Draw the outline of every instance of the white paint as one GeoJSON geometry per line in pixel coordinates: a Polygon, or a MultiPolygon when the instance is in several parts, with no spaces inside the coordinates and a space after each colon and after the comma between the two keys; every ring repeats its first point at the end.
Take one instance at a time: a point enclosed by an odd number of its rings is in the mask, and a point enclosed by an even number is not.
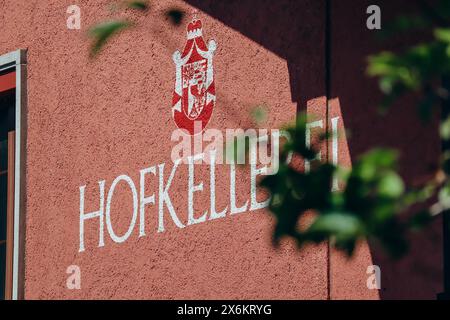
{"type": "Polygon", "coordinates": [[[223,218],[225,217],[228,209],[228,206],[224,207],[226,208],[219,212],[216,211],[216,192],[215,185],[216,181],[215,176],[215,170],[216,152],[214,149],[210,154],[210,218],[208,219],[212,220],[216,219],[223,218]]]}
{"type": "MultiPolygon", "coordinates": [[[[258,146],[259,150],[259,163],[263,164],[272,165],[267,168],[267,175],[272,175],[277,173],[279,169],[280,151],[280,138],[282,133],[278,130],[274,129],[271,133],[271,156],[263,155],[264,150],[268,150],[267,144],[262,141],[267,140],[267,136],[261,140],[258,141],[259,142],[258,146]],[[267,156],[267,160],[263,159],[267,156]]],[[[292,154],[291,152],[287,158],[287,163],[291,162],[292,154]]],[[[256,165],[258,161],[256,159],[255,163],[256,165]]],[[[261,139],[261,134],[259,138],[261,139]]]]}
{"type": "Polygon", "coordinates": [[[21,151],[22,145],[26,148],[25,135],[22,139],[22,108],[26,104],[26,100],[22,102],[22,94],[27,97],[26,72],[25,66],[22,65],[22,54],[21,50],[14,52],[16,68],[16,95],[15,114],[16,118],[15,131],[15,160],[14,211],[14,239],[13,262],[13,290],[12,299],[17,301],[19,290],[19,266],[20,236],[21,206],[21,200],[22,196],[21,189],[21,184],[23,179],[21,174],[22,170],[22,160],[21,151]]]}
{"type": "Polygon", "coordinates": [[[193,39],[197,37],[202,37],[202,29],[194,29],[196,30],[189,31],[187,35],[187,39],[189,40],[193,39]]]}
{"type": "Polygon", "coordinates": [[[195,218],[194,209],[194,193],[197,192],[203,191],[203,181],[196,185],[194,181],[195,177],[194,176],[194,163],[198,160],[203,160],[203,154],[199,154],[188,158],[188,225],[198,224],[206,221],[206,218],[208,213],[207,209],[200,218],[195,218]]]}
{"type": "MultiPolygon", "coordinates": [[[[277,173],[279,168],[279,159],[280,137],[285,137],[289,142],[290,136],[286,131],[272,130],[269,152],[268,130],[262,129],[257,136],[255,130],[234,129],[227,132],[227,141],[232,141],[236,138],[241,138],[241,143],[246,141],[242,138],[247,136],[249,145],[249,160],[250,166],[243,168],[240,174],[246,173],[251,176],[237,178],[236,165],[233,161],[226,166],[229,170],[229,203],[219,212],[216,207],[217,194],[216,185],[216,168],[218,151],[212,147],[222,145],[219,149],[223,150],[223,141],[220,132],[213,132],[207,140],[218,140],[218,144],[212,143],[209,150],[209,154],[202,153],[191,156],[182,147],[178,148],[178,155],[182,152],[183,158],[176,159],[166,181],[165,176],[165,163],[139,170],[139,194],[133,181],[129,176],[121,175],[114,179],[108,191],[105,205],[105,180],[99,181],[99,206],[97,211],[85,212],[85,200],[86,186],[80,187],[80,252],[85,251],[84,234],[84,227],[87,220],[98,219],[99,231],[99,247],[104,246],[104,220],[106,220],[107,228],[109,235],[114,242],[119,243],[125,242],[132,234],[138,222],[139,226],[139,237],[146,236],[146,209],[152,206],[158,214],[154,215],[158,219],[157,233],[166,231],[165,217],[169,216],[175,225],[179,228],[218,219],[225,218],[227,214],[232,215],[263,209],[269,205],[270,197],[262,201],[257,201],[258,177],[277,173]],[[116,236],[111,223],[111,204],[117,184],[122,181],[127,183],[133,195],[133,215],[127,231],[123,236],[116,236]],[[196,170],[202,169],[209,165],[209,204],[205,204],[201,211],[197,209],[194,200],[196,195],[204,191],[204,181],[196,181],[196,170]],[[237,203],[237,185],[238,181],[249,181],[250,195],[242,205],[237,203]],[[188,174],[186,184],[180,190],[179,179],[175,179],[182,161],[186,161],[188,174]],[[146,183],[150,174],[158,181],[157,192],[151,193],[146,183]],[[173,196],[186,202],[180,207],[179,202],[176,211],[172,201],[173,196]],[[179,186],[173,185],[176,180],[179,186]]],[[[338,154],[337,150],[338,142],[336,135],[338,126],[339,116],[331,119],[333,133],[332,148],[332,161],[336,164],[338,154]]],[[[316,128],[323,128],[323,121],[316,121],[307,125],[306,143],[309,147],[311,141],[311,129],[316,128]]],[[[194,142],[203,141],[202,134],[194,138],[194,142]]],[[[190,135],[185,135],[190,146],[192,142],[190,135]]],[[[290,153],[286,160],[288,164],[293,157],[290,153]]],[[[245,149],[245,144],[237,148],[245,149]]],[[[224,194],[223,189],[218,192],[224,194]]],[[[177,139],[182,136],[178,134],[177,139]]]]}
{"type": "Polygon", "coordinates": [[[161,164],[157,167],[159,167],[159,217],[158,232],[162,232],[165,230],[164,225],[164,204],[166,205],[170,215],[172,219],[178,228],[183,228],[185,227],[179,219],[175,211],[170,198],[168,191],[170,187],[176,171],[181,161],[180,159],[175,162],[170,175],[164,187],[164,170],[165,164],[161,164]]]}
{"type": "Polygon", "coordinates": [[[140,210],[140,226],[139,237],[145,236],[145,209],[146,205],[151,204],[155,205],[155,197],[154,193],[150,196],[146,197],[145,194],[145,176],[150,173],[156,176],[156,168],[157,167],[153,166],[152,167],[141,170],[140,171],[140,202],[139,200],[140,206],[139,204],[140,210]]]}
{"type": "MultiPolygon", "coordinates": [[[[259,149],[260,153],[262,149],[267,149],[267,143],[268,137],[266,132],[266,135],[260,135],[257,141],[259,145],[251,144],[250,147],[250,200],[251,198],[250,207],[251,211],[257,210],[265,208],[269,205],[270,201],[270,197],[266,200],[262,202],[257,202],[257,176],[262,175],[266,175],[270,172],[278,172],[278,164],[279,158],[278,154],[279,146],[279,135],[275,133],[275,140],[273,135],[272,138],[272,155],[275,151],[276,153],[275,157],[277,158],[276,163],[276,171],[272,167],[270,171],[268,167],[264,166],[257,168],[257,145],[259,149]]],[[[263,155],[260,154],[260,158],[263,158],[267,156],[267,154],[263,155]]],[[[265,163],[273,162],[269,160],[265,163]]],[[[259,162],[264,163],[263,160],[259,162]]]]}
{"type": "MultiPolygon", "coordinates": [[[[285,130],[281,130],[280,133],[280,137],[285,137],[288,142],[291,141],[291,136],[289,132],[285,130]]],[[[290,151],[287,155],[286,160],[286,164],[290,164],[292,160],[293,155],[293,151],[290,151]]],[[[275,174],[278,172],[278,168],[275,169],[277,170],[272,173],[275,174]]],[[[278,159],[279,161],[279,157],[278,155],[278,159]]]]}
{"type": "MultiPolygon", "coordinates": [[[[323,120],[319,120],[306,124],[306,130],[305,135],[306,143],[306,147],[309,148],[311,147],[311,133],[312,129],[317,128],[322,128],[323,130],[323,120]]],[[[305,159],[305,172],[307,173],[310,171],[311,161],[305,159]]],[[[320,150],[318,150],[317,153],[315,160],[321,160],[322,158],[322,154],[320,150]]]]}
{"type": "Polygon", "coordinates": [[[229,165],[230,169],[230,213],[231,215],[246,212],[248,207],[248,201],[246,201],[244,205],[240,207],[237,207],[236,200],[236,165],[232,163],[232,164],[229,165]]]}
{"type": "MultiPolygon", "coordinates": [[[[332,131],[332,164],[336,166],[338,165],[338,125],[339,117],[335,117],[331,119],[332,131]]],[[[332,187],[332,191],[338,191],[339,189],[339,182],[336,176],[333,179],[332,187]]]]}
{"type": "Polygon", "coordinates": [[[126,241],[132,233],[137,220],[138,210],[138,197],[136,187],[133,181],[129,176],[125,175],[120,175],[113,181],[112,185],[109,190],[107,200],[105,217],[106,215],[106,223],[109,234],[112,240],[117,243],[122,243],[126,241]],[[114,231],[112,226],[111,217],[111,208],[112,198],[114,194],[114,191],[117,185],[121,180],[127,183],[131,190],[133,198],[133,213],[131,221],[128,229],[126,233],[122,236],[118,236],[114,231]]]}
{"type": "Polygon", "coordinates": [[[85,250],[84,239],[84,226],[85,220],[87,220],[95,218],[99,218],[99,242],[98,247],[104,247],[104,203],[105,185],[105,181],[103,180],[99,181],[100,197],[99,196],[100,201],[99,210],[88,213],[85,213],[85,192],[86,186],[80,187],[80,217],[79,221],[80,225],[80,237],[79,252],[83,252],[85,250]]]}

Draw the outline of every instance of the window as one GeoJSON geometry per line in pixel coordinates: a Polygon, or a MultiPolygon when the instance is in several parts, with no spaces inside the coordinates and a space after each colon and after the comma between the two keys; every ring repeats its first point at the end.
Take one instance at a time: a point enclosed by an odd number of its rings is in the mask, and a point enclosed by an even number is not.
{"type": "Polygon", "coordinates": [[[24,59],[25,51],[17,51],[0,57],[0,299],[16,299],[22,296],[23,262],[23,247],[21,234],[24,217],[22,213],[24,206],[23,176],[21,172],[24,152],[20,149],[26,144],[20,138],[24,136],[24,113],[26,86],[25,78],[26,66],[24,59]]]}
{"type": "Polygon", "coordinates": [[[0,296],[11,300],[12,286],[13,233],[14,204],[14,163],[15,109],[15,72],[7,71],[0,72],[0,262],[0,296]]]}

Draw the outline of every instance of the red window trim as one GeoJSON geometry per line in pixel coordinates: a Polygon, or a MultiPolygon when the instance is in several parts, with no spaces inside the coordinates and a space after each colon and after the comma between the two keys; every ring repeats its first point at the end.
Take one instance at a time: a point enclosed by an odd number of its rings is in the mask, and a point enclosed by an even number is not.
{"type": "Polygon", "coordinates": [[[6,91],[12,89],[14,89],[16,86],[16,72],[14,71],[15,72],[10,72],[6,74],[2,75],[0,75],[0,92],[6,91]]]}

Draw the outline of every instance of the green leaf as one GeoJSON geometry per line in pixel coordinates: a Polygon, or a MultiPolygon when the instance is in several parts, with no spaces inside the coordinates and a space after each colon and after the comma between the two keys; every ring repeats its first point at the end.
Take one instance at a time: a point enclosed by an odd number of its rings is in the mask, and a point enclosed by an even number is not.
{"type": "Polygon", "coordinates": [[[353,215],[342,212],[334,212],[332,213],[325,213],[318,216],[314,222],[299,238],[300,242],[312,241],[313,242],[320,242],[329,239],[333,239],[336,247],[347,252],[347,254],[352,254],[357,240],[364,232],[364,228],[360,220],[353,215]]]}
{"type": "Polygon", "coordinates": [[[90,29],[89,32],[90,36],[94,38],[94,42],[91,48],[91,56],[95,56],[102,48],[112,36],[127,28],[131,26],[130,22],[122,20],[112,20],[114,21],[109,21],[98,24],[90,29]]]}
{"type": "Polygon", "coordinates": [[[450,151],[446,151],[444,152],[443,153],[441,157],[442,165],[442,167],[443,171],[448,175],[450,175],[450,151]]]}
{"type": "Polygon", "coordinates": [[[422,121],[425,123],[429,122],[431,119],[433,108],[435,105],[437,101],[436,96],[432,93],[430,93],[425,95],[423,99],[418,103],[418,113],[422,121]]]}
{"type": "Polygon", "coordinates": [[[418,231],[429,225],[433,220],[433,216],[426,210],[422,211],[418,212],[420,213],[415,214],[410,218],[408,223],[411,229],[415,231],[418,231]]]}
{"type": "Polygon", "coordinates": [[[449,117],[443,121],[440,126],[440,135],[442,139],[446,140],[450,140],[450,117],[449,117]]]}
{"type": "Polygon", "coordinates": [[[417,30],[421,30],[426,28],[431,25],[430,21],[424,17],[420,16],[404,15],[400,15],[392,22],[387,23],[383,28],[377,35],[383,40],[393,36],[396,36],[402,33],[411,32],[417,30]]]}
{"type": "Polygon", "coordinates": [[[447,209],[450,208],[450,184],[447,184],[439,191],[438,196],[439,201],[442,206],[447,209]]]}
{"type": "Polygon", "coordinates": [[[342,213],[331,213],[323,214],[317,218],[308,230],[310,232],[316,232],[332,234],[338,234],[353,235],[361,231],[361,225],[358,219],[351,215],[346,213],[342,213]]]}
{"type": "Polygon", "coordinates": [[[373,180],[381,172],[380,169],[391,169],[395,166],[397,158],[397,154],[394,150],[386,149],[374,149],[360,157],[354,166],[353,174],[357,176],[366,181],[373,180]]]}
{"type": "Polygon", "coordinates": [[[403,181],[396,173],[392,172],[389,172],[382,176],[379,182],[378,189],[379,187],[379,194],[382,196],[390,198],[396,198],[402,195],[404,191],[404,185],[403,181]]]}
{"type": "Polygon", "coordinates": [[[434,34],[435,38],[441,41],[445,42],[450,43],[450,29],[446,28],[438,28],[434,30],[434,34]]]}
{"type": "Polygon", "coordinates": [[[127,6],[132,9],[136,9],[142,11],[146,11],[149,7],[149,6],[147,1],[131,1],[127,3],[127,6]]]}
{"type": "Polygon", "coordinates": [[[263,124],[267,119],[267,107],[264,105],[259,105],[261,106],[257,106],[251,111],[251,115],[254,121],[259,125],[263,124]]]}

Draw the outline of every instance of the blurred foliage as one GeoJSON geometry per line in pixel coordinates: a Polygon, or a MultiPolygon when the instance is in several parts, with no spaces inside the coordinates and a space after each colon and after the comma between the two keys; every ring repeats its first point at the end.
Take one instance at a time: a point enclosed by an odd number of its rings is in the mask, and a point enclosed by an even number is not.
{"type": "Polygon", "coordinates": [[[267,106],[265,105],[259,105],[255,107],[254,107],[251,112],[251,116],[255,123],[258,126],[266,122],[267,118],[267,106]]]}
{"type": "Polygon", "coordinates": [[[90,29],[89,33],[95,40],[91,48],[91,55],[96,55],[110,38],[115,34],[116,34],[122,30],[125,29],[131,25],[131,23],[127,21],[117,20],[112,20],[114,21],[109,21],[98,24],[90,29]]]}
{"type": "MultiPolygon", "coordinates": [[[[124,19],[118,19],[105,22],[102,22],[94,26],[89,29],[89,35],[93,40],[90,52],[90,57],[95,57],[112,37],[122,31],[135,25],[131,21],[124,19]]],[[[150,8],[149,1],[125,1],[118,4],[113,4],[114,11],[118,10],[118,8],[131,9],[139,11],[143,13],[147,11],[150,8]]],[[[177,25],[181,23],[184,16],[184,12],[176,8],[171,8],[165,11],[165,16],[168,17],[172,24],[177,25]]]]}
{"type": "Polygon", "coordinates": [[[149,7],[148,3],[145,1],[131,1],[127,3],[126,2],[127,7],[133,9],[135,9],[143,11],[147,10],[149,7]]]}
{"type": "MultiPolygon", "coordinates": [[[[431,37],[428,42],[423,42],[399,53],[385,52],[369,57],[368,74],[379,78],[379,86],[385,97],[382,108],[390,108],[398,98],[406,94],[414,94],[419,100],[417,108],[422,119],[426,122],[434,115],[440,114],[441,120],[438,128],[443,148],[441,159],[441,165],[436,172],[433,180],[427,182],[423,188],[429,190],[433,187],[434,195],[437,195],[437,200],[428,211],[434,216],[450,208],[450,110],[450,12],[450,0],[441,0],[432,5],[427,1],[416,1],[421,9],[421,15],[403,16],[393,23],[391,30],[395,30],[395,26],[401,25],[400,31],[413,32],[418,29],[429,31],[431,37]]],[[[426,218],[418,221],[428,221],[426,218]]]]}
{"type": "MultiPolygon", "coordinates": [[[[380,109],[386,111],[402,96],[411,93],[418,97],[417,110],[425,123],[435,114],[443,114],[439,130],[443,148],[441,166],[429,181],[408,190],[397,171],[398,154],[395,150],[375,149],[363,155],[348,170],[324,163],[315,166],[308,172],[301,172],[291,165],[281,163],[279,173],[264,178],[260,184],[271,193],[270,210],[277,219],[274,237],[275,243],[285,236],[294,238],[300,247],[309,242],[317,243],[329,240],[332,246],[351,256],[358,240],[368,239],[381,245],[391,257],[400,257],[408,251],[408,232],[424,229],[435,217],[450,208],[450,99],[450,0],[441,0],[434,6],[421,0],[415,1],[421,8],[420,15],[401,16],[378,34],[384,39],[402,33],[412,33],[418,30],[428,31],[433,36],[429,41],[418,44],[399,53],[384,52],[368,57],[368,75],[379,78],[379,87],[384,96],[380,109]],[[303,227],[299,222],[308,211],[312,216],[312,222],[303,227]],[[332,191],[333,178],[339,177],[340,190],[332,191]],[[415,210],[418,206],[426,209],[415,210]],[[415,206],[421,202],[425,205],[415,206]]],[[[305,159],[314,159],[316,155],[314,148],[307,148],[305,135],[307,120],[303,114],[288,130],[292,138],[282,149],[282,158],[291,152],[305,159]]]]}
{"type": "MultiPolygon", "coordinates": [[[[330,240],[333,246],[351,255],[358,240],[367,238],[377,241],[394,257],[400,256],[407,251],[406,230],[408,224],[417,225],[418,218],[414,218],[405,224],[400,221],[399,213],[406,207],[409,193],[405,191],[403,180],[397,173],[397,153],[393,150],[375,149],[360,157],[354,164],[352,169],[339,168],[328,163],[324,163],[313,166],[309,172],[305,172],[293,165],[282,162],[277,173],[263,178],[260,184],[272,194],[269,208],[276,218],[274,240],[276,245],[282,236],[294,237],[300,247],[310,242],[315,243],[330,240]],[[313,221],[306,226],[299,225],[302,216],[308,213],[313,217],[313,221]],[[339,179],[340,189],[332,192],[333,179],[339,179]]],[[[298,119],[296,125],[286,128],[292,139],[282,147],[281,158],[286,159],[291,152],[307,160],[313,160],[317,155],[315,151],[326,138],[325,134],[315,145],[308,148],[305,142],[307,119],[303,114],[298,119]]]]}

